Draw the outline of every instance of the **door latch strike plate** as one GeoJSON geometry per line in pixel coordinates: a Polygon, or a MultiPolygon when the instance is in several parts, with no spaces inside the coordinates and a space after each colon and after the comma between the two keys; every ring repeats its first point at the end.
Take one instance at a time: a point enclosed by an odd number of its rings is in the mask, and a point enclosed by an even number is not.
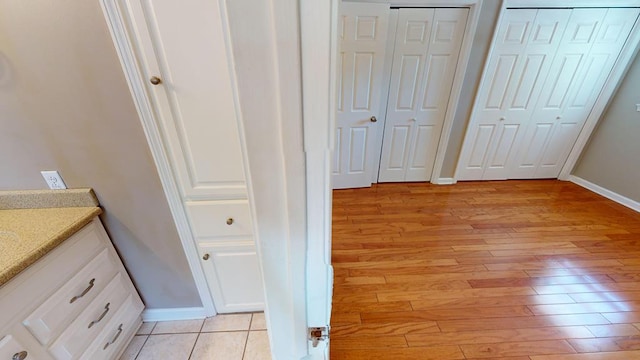
{"type": "Polygon", "coordinates": [[[312,327],[308,328],[308,338],[311,342],[312,340],[312,345],[314,348],[318,346],[319,341],[328,341],[329,337],[329,328],[330,327],[327,326],[323,327],[312,327]]]}

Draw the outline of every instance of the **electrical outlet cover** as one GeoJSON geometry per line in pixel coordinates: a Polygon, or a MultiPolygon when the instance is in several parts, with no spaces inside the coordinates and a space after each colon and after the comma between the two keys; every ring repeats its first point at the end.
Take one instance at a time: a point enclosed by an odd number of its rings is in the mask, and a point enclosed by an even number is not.
{"type": "Polygon", "coordinates": [[[67,189],[67,187],[63,180],[58,172],[59,171],[41,171],[41,173],[43,177],[47,183],[50,189],[67,189]]]}

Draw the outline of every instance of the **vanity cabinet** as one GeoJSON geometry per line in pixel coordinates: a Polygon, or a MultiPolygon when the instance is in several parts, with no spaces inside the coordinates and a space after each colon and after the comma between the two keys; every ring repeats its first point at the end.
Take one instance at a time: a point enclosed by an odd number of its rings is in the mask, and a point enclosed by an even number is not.
{"type": "Polygon", "coordinates": [[[99,220],[96,218],[60,245],[5,284],[0,289],[0,359],[50,359],[61,360],[84,359],[112,359],[122,352],[141,324],[141,314],[144,306],[116,252],[99,220]]]}

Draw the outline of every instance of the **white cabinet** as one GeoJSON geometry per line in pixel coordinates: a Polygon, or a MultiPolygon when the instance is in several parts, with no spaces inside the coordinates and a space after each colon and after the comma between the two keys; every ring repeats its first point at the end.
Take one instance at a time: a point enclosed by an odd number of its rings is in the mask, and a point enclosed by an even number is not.
{"type": "Polygon", "coordinates": [[[153,105],[154,119],[162,134],[162,145],[170,162],[171,176],[177,184],[180,192],[181,222],[185,214],[190,231],[181,232],[183,244],[193,251],[185,251],[193,257],[197,248],[201,255],[200,259],[190,259],[192,264],[200,261],[202,272],[217,312],[255,311],[263,309],[262,277],[258,266],[253,234],[253,224],[243,152],[243,144],[229,32],[223,1],[178,2],[167,0],[119,0],[133,29],[131,34],[142,77],[146,80],[146,91],[153,105]],[[199,243],[216,242],[215,251],[203,251],[199,243]],[[208,260],[202,260],[202,254],[210,252],[208,260]]]}
{"type": "Polygon", "coordinates": [[[95,219],[81,230],[0,288],[0,358],[12,359],[16,353],[19,359],[22,351],[26,351],[29,359],[110,359],[123,350],[141,323],[141,313],[144,307],[135,289],[99,220],[95,219]],[[85,355],[91,351],[92,356],[85,355]]]}

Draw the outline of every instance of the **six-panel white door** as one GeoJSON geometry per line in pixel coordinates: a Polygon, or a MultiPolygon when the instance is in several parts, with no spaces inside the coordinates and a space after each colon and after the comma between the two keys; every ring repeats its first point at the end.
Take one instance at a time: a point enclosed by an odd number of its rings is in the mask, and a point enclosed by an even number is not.
{"type": "Polygon", "coordinates": [[[466,24],[468,9],[464,8],[430,9],[414,9],[406,8],[399,10],[392,69],[378,181],[382,182],[423,181],[430,180],[439,140],[450,95],[466,24]]]}
{"type": "Polygon", "coordinates": [[[340,48],[337,60],[338,73],[336,131],[333,162],[333,188],[344,188],[369,187],[373,181],[377,171],[375,164],[380,152],[377,133],[383,123],[376,121],[382,117],[383,108],[381,96],[383,84],[382,77],[388,26],[389,4],[341,3],[339,27],[340,48]]]}
{"type": "Polygon", "coordinates": [[[533,178],[556,178],[559,174],[593,106],[638,16],[639,9],[574,9],[541,94],[514,162],[509,167],[508,177],[512,179],[533,178]]]}

